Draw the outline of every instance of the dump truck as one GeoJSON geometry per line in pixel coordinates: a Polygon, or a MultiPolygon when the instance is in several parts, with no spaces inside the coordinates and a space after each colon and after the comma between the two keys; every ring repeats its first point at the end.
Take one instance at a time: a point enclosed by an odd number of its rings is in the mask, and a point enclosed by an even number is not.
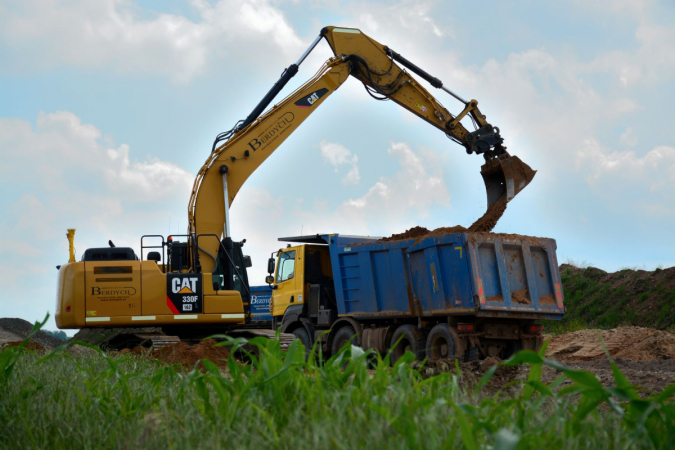
{"type": "Polygon", "coordinates": [[[309,348],[319,348],[326,354],[335,353],[348,342],[366,349],[375,349],[383,355],[390,351],[393,362],[409,350],[419,359],[459,358],[469,360],[488,356],[506,358],[521,349],[536,349],[541,345],[543,327],[538,320],[561,320],[565,310],[557,259],[555,240],[507,234],[459,232],[407,239],[393,240],[333,234],[280,238],[281,242],[292,243],[277,252],[277,259],[270,258],[267,281],[272,290],[271,308],[274,326],[283,332],[295,334],[309,348]]]}

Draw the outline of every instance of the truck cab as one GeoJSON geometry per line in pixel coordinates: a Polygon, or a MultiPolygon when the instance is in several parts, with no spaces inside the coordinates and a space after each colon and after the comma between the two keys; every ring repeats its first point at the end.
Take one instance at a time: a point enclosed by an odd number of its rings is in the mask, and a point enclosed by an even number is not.
{"type": "Polygon", "coordinates": [[[292,246],[279,250],[276,268],[273,276],[271,310],[274,320],[280,324],[284,316],[302,318],[313,328],[318,329],[324,326],[329,326],[337,315],[337,307],[328,245],[304,244],[292,246]]]}

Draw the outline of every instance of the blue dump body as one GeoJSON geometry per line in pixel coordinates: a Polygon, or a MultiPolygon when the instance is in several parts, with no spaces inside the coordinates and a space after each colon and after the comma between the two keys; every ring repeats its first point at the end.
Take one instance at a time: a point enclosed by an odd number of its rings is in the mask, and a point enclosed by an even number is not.
{"type": "Polygon", "coordinates": [[[534,237],[466,232],[395,241],[379,242],[369,238],[334,235],[322,236],[329,245],[339,315],[357,317],[404,317],[463,315],[511,318],[560,320],[564,314],[563,297],[554,240],[534,237]]]}
{"type": "Polygon", "coordinates": [[[250,291],[251,297],[250,304],[251,322],[261,322],[272,321],[272,317],[270,309],[270,302],[272,295],[272,289],[266,285],[264,286],[251,286],[250,291]]]}

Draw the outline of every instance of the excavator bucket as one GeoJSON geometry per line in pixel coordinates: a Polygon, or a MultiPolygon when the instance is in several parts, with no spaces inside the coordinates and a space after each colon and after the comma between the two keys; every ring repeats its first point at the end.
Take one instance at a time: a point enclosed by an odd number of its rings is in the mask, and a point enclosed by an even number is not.
{"type": "Polygon", "coordinates": [[[505,158],[496,158],[481,167],[481,174],[485,183],[487,193],[488,207],[495,203],[504,196],[506,196],[506,202],[510,201],[531,182],[537,172],[523,162],[516,156],[509,156],[505,158]]]}

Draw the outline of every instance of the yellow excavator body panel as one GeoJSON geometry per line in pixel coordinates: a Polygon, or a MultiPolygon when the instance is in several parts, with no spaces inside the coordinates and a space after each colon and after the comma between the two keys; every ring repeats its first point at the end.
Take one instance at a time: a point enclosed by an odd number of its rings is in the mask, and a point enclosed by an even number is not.
{"type": "Polygon", "coordinates": [[[61,329],[74,329],[88,327],[139,327],[185,324],[241,324],[245,322],[244,305],[239,291],[214,290],[210,274],[202,274],[201,282],[194,291],[180,283],[171,283],[171,277],[180,281],[192,278],[197,274],[181,274],[163,273],[158,264],[153,261],[84,261],[62,265],[59,270],[56,315],[57,326],[61,329]],[[180,309],[180,298],[188,298],[195,302],[182,304],[199,306],[198,311],[180,309]],[[169,292],[173,284],[178,292],[169,292]],[[172,301],[172,297],[179,297],[178,302],[172,301]]]}

